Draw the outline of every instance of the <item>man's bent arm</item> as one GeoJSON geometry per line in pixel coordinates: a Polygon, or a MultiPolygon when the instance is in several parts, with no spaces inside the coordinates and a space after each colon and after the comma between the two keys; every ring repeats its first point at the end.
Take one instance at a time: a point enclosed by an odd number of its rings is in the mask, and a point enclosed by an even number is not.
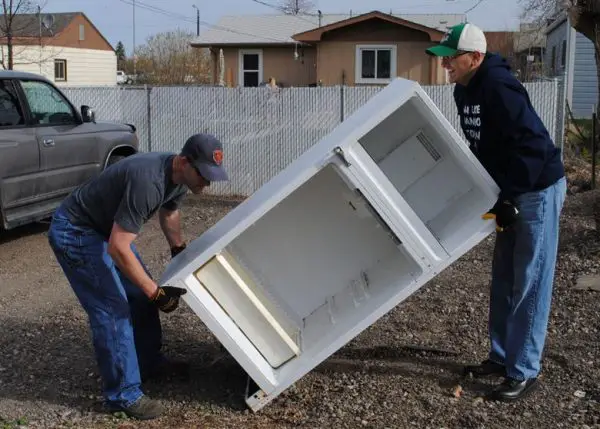
{"type": "Polygon", "coordinates": [[[125,230],[116,223],[114,223],[108,243],[108,253],[111,257],[119,269],[136,285],[141,288],[147,297],[152,298],[159,286],[150,278],[141,264],[131,249],[131,245],[136,235],[125,230]]]}
{"type": "Polygon", "coordinates": [[[530,191],[538,180],[548,156],[545,141],[547,137],[546,131],[541,121],[536,121],[534,112],[530,110],[526,94],[511,85],[499,84],[492,87],[488,95],[488,103],[495,106],[492,118],[496,121],[497,128],[503,134],[509,158],[508,173],[499,184],[501,189],[500,199],[511,199],[515,194],[530,191]]]}
{"type": "Polygon", "coordinates": [[[163,208],[161,208],[159,212],[159,220],[161,228],[171,248],[181,246],[184,244],[181,232],[181,218],[179,210],[170,211],[163,208]]]}

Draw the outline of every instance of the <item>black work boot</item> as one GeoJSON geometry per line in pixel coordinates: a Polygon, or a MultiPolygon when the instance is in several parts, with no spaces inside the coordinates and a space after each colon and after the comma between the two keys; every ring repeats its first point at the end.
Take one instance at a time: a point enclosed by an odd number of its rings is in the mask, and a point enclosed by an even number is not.
{"type": "Polygon", "coordinates": [[[166,411],[159,401],[151,399],[144,395],[128,407],[119,407],[112,405],[107,406],[111,412],[124,412],[128,417],[140,420],[147,420],[157,418],[166,411]]]}
{"type": "Polygon", "coordinates": [[[504,365],[499,364],[488,359],[477,365],[473,365],[465,366],[463,372],[464,375],[467,376],[471,374],[473,377],[496,376],[506,376],[506,370],[504,365]]]}
{"type": "Polygon", "coordinates": [[[494,400],[503,401],[514,401],[522,398],[536,389],[538,385],[538,381],[537,377],[521,381],[507,377],[504,381],[489,394],[489,397],[494,400]]]}

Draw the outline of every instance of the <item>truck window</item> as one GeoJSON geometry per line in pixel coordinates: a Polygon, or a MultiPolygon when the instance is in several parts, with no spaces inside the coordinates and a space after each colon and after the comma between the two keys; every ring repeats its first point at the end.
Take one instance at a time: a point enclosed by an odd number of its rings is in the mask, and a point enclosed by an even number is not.
{"type": "Polygon", "coordinates": [[[0,127],[8,127],[22,125],[24,124],[24,117],[17,97],[13,85],[7,80],[0,80],[0,127]]]}
{"type": "Polygon", "coordinates": [[[71,106],[55,88],[45,82],[37,81],[22,81],[21,84],[30,107],[34,123],[38,125],[50,125],[73,124],[77,122],[71,106]]]}

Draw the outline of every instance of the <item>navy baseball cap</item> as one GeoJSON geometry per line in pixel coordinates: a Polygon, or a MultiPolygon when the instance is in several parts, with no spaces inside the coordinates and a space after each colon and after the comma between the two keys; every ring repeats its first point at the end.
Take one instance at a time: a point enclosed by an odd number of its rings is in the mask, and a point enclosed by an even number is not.
{"type": "Polygon", "coordinates": [[[181,151],[181,155],[187,157],[203,178],[209,181],[225,181],[229,180],[228,176],[222,165],[223,157],[223,150],[221,142],[213,135],[201,133],[193,135],[188,138],[181,151]]]}

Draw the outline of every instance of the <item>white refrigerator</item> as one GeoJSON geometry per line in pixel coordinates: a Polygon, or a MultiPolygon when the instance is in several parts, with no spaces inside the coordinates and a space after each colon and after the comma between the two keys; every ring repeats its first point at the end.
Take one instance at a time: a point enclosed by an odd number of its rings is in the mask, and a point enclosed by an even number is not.
{"type": "Polygon", "coordinates": [[[252,410],[257,411],[420,288],[495,230],[494,221],[485,221],[480,217],[496,203],[499,190],[463,141],[418,83],[400,78],[394,80],[336,128],[196,239],[170,263],[160,280],[160,284],[184,287],[188,291],[183,299],[254,381],[259,390],[247,392],[246,403],[252,410]]]}

